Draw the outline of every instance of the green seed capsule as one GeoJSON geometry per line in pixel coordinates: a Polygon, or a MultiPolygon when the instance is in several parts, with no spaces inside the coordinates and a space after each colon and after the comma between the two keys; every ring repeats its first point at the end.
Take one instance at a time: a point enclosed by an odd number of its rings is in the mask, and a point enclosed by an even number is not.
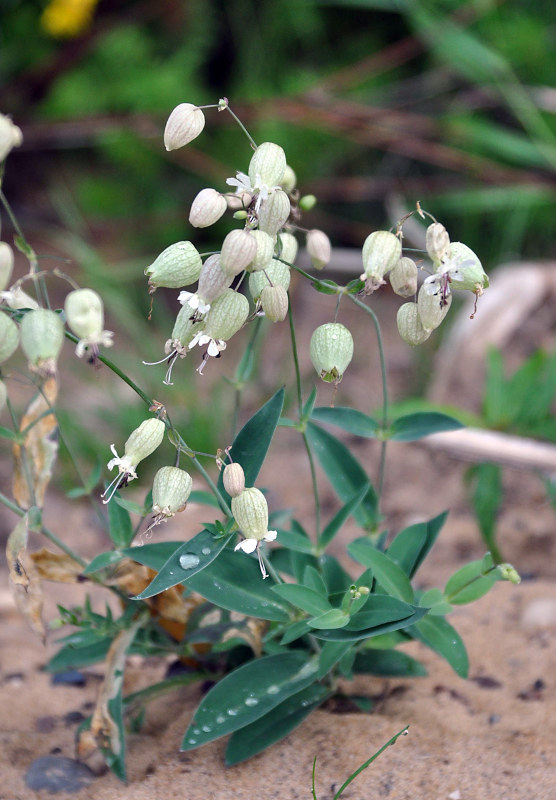
{"type": "Polygon", "coordinates": [[[260,298],[263,288],[267,286],[282,286],[286,291],[289,287],[291,276],[290,267],[282,262],[272,258],[270,265],[263,270],[258,271],[250,275],[248,285],[250,294],[255,302],[260,298]]]}
{"type": "Polygon", "coordinates": [[[262,540],[268,531],[268,507],[266,499],[260,490],[256,488],[249,488],[243,490],[239,495],[232,497],[231,504],[232,513],[237,523],[239,528],[246,537],[255,539],[262,540]]]}
{"type": "Polygon", "coordinates": [[[226,198],[212,188],[205,188],[199,192],[194,199],[190,210],[189,221],[191,225],[198,228],[202,228],[210,226],[220,219],[226,210],[227,206],[226,198]]]}
{"type": "Polygon", "coordinates": [[[37,309],[27,313],[22,320],[20,327],[22,349],[27,357],[30,369],[37,371],[44,375],[54,374],[56,368],[56,364],[64,339],[64,327],[59,315],[52,311],[45,309],[37,309]]]}
{"type": "Polygon", "coordinates": [[[169,518],[184,509],[192,489],[192,479],[189,473],[177,467],[167,466],[158,470],[154,478],[152,494],[153,502],[153,513],[169,518]]]}
{"type": "Polygon", "coordinates": [[[410,258],[406,257],[402,257],[392,269],[389,274],[389,279],[393,290],[398,296],[405,297],[411,297],[417,292],[418,276],[418,270],[414,261],[410,258]]]}
{"type": "Polygon", "coordinates": [[[310,343],[310,354],[311,360],[317,372],[324,382],[340,382],[347,367],[352,359],[354,346],[352,335],[346,327],[338,323],[328,323],[320,326],[313,332],[310,343]]]}
{"type": "Polygon", "coordinates": [[[321,270],[329,263],[331,256],[331,244],[327,235],[322,230],[313,229],[308,232],[306,238],[306,243],[307,251],[311,259],[312,264],[315,269],[321,270]]]}
{"type": "Polygon", "coordinates": [[[276,255],[284,261],[293,264],[297,255],[298,249],[298,244],[297,240],[293,234],[284,231],[279,234],[278,242],[276,248],[276,255]]]}
{"type": "Polygon", "coordinates": [[[261,306],[267,318],[272,322],[280,322],[284,320],[288,313],[289,301],[287,291],[280,285],[274,286],[267,286],[262,289],[260,297],[261,306]]]}
{"type": "Polygon", "coordinates": [[[412,346],[416,346],[421,344],[429,338],[431,331],[424,328],[420,318],[416,303],[412,302],[404,303],[398,310],[397,315],[397,325],[400,336],[404,341],[412,346]]]}
{"type": "Polygon", "coordinates": [[[18,346],[19,342],[19,330],[17,326],[10,317],[3,313],[0,313],[0,363],[4,362],[14,353],[18,346]]]}
{"type": "Polygon", "coordinates": [[[270,142],[265,142],[256,149],[250,161],[248,172],[249,178],[252,186],[255,186],[258,181],[270,188],[279,185],[283,180],[286,169],[286,157],[284,151],[280,146],[270,142]]]}
{"type": "Polygon", "coordinates": [[[124,446],[124,450],[125,456],[133,466],[134,466],[154,452],[163,441],[165,430],[165,425],[160,419],[154,418],[149,418],[141,423],[131,434],[128,438],[124,446]]]}
{"type": "Polygon", "coordinates": [[[0,380],[0,412],[1,412],[6,404],[7,398],[7,388],[4,382],[0,380]]]}
{"type": "Polygon", "coordinates": [[[272,260],[276,241],[275,237],[268,234],[261,230],[252,230],[251,234],[255,239],[257,247],[255,257],[248,267],[251,272],[255,272],[259,270],[267,268],[272,260]]]}
{"type": "Polygon", "coordinates": [[[417,307],[420,319],[425,330],[431,331],[439,327],[449,310],[452,300],[452,295],[450,294],[443,298],[440,292],[431,295],[426,284],[422,285],[419,291],[417,303],[417,307]]]}
{"type": "Polygon", "coordinates": [[[223,271],[226,275],[235,276],[250,266],[257,254],[257,248],[258,244],[257,240],[250,231],[244,230],[232,230],[224,239],[220,255],[220,264],[223,271]]]}
{"type": "Polygon", "coordinates": [[[249,302],[245,296],[231,289],[226,289],[213,303],[205,319],[203,333],[215,340],[228,341],[244,324],[249,314],[249,302]]]}
{"type": "Polygon", "coordinates": [[[376,231],[369,235],[364,242],[362,253],[364,272],[360,279],[365,279],[372,284],[371,288],[377,288],[382,284],[384,276],[394,267],[401,257],[402,250],[400,238],[388,231],[376,231]]]}
{"type": "Polygon", "coordinates": [[[276,190],[269,195],[267,199],[262,202],[258,215],[258,228],[272,236],[276,236],[288,219],[290,214],[291,208],[290,201],[287,194],[280,190],[276,190]]]}
{"type": "Polygon", "coordinates": [[[191,285],[198,280],[202,266],[201,255],[190,241],[181,241],[167,247],[143,273],[149,278],[149,290],[152,294],[158,287],[175,288],[180,288],[191,285]]]}

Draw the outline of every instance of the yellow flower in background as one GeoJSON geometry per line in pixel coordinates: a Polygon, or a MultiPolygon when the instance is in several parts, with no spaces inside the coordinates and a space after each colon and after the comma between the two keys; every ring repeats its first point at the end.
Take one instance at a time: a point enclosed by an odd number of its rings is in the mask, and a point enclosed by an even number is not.
{"type": "Polygon", "coordinates": [[[41,25],[44,31],[54,38],[71,38],[79,36],[90,26],[98,0],[50,0],[41,17],[41,25]]]}

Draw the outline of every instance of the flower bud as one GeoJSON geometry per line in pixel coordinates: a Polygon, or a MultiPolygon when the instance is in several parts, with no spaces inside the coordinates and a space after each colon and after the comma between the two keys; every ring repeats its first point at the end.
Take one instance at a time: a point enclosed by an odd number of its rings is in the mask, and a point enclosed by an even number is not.
{"type": "Polygon", "coordinates": [[[233,516],[245,537],[255,539],[259,541],[263,539],[268,530],[268,507],[266,499],[260,490],[254,487],[245,489],[238,495],[232,497],[231,504],[231,508],[233,516]]]}
{"type": "Polygon", "coordinates": [[[407,343],[412,346],[416,346],[421,344],[429,338],[431,331],[425,329],[421,321],[416,302],[409,302],[404,304],[398,309],[397,316],[397,325],[400,336],[407,343]]]}
{"type": "Polygon", "coordinates": [[[250,161],[248,172],[249,177],[252,187],[258,183],[263,184],[270,188],[279,185],[283,179],[286,168],[286,159],[284,151],[280,146],[270,142],[265,142],[256,149],[250,161]]]}
{"type": "Polygon", "coordinates": [[[383,282],[384,275],[392,269],[400,259],[402,252],[401,241],[396,235],[387,231],[376,231],[369,235],[364,242],[362,253],[364,272],[361,276],[362,280],[366,279],[370,290],[378,288],[383,282]]]}
{"type": "Polygon", "coordinates": [[[182,469],[172,466],[166,466],[158,470],[154,478],[152,491],[153,511],[155,515],[167,518],[173,516],[184,509],[192,489],[192,479],[189,473],[182,469]]]}
{"type": "Polygon", "coordinates": [[[59,315],[53,311],[41,308],[27,313],[23,318],[20,324],[20,332],[22,349],[29,361],[29,368],[44,376],[55,374],[56,364],[64,339],[64,327],[59,315]]]}
{"type": "Polygon", "coordinates": [[[3,409],[6,404],[7,398],[7,388],[4,382],[0,380],[0,411],[1,413],[3,409]]]}
{"type": "Polygon", "coordinates": [[[307,212],[313,209],[317,203],[317,199],[315,195],[309,194],[311,195],[305,195],[300,198],[298,205],[301,210],[307,212]]]}
{"type": "Polygon", "coordinates": [[[165,425],[159,418],[148,418],[139,425],[129,436],[124,446],[125,457],[133,467],[153,453],[163,441],[165,430],[165,425]]]}
{"type": "Polygon", "coordinates": [[[521,577],[512,564],[508,563],[501,563],[497,565],[497,569],[502,579],[510,582],[517,585],[521,582],[521,577]]]}
{"type": "Polygon", "coordinates": [[[291,210],[290,201],[287,194],[279,189],[270,194],[262,203],[258,215],[258,228],[272,236],[276,236],[278,232],[288,220],[291,210]]]}
{"type": "Polygon", "coordinates": [[[255,303],[260,298],[263,288],[267,286],[272,286],[281,285],[286,291],[289,287],[291,275],[290,267],[277,259],[272,259],[270,265],[266,268],[253,273],[249,276],[249,280],[248,285],[250,293],[255,303]]]}
{"type": "Polygon", "coordinates": [[[260,297],[260,303],[266,317],[272,322],[280,322],[284,320],[288,313],[289,301],[287,291],[279,284],[274,286],[266,286],[262,289],[260,297]]]}
{"type": "Polygon", "coordinates": [[[229,287],[233,280],[233,276],[226,275],[221,268],[220,259],[220,254],[215,254],[206,259],[201,270],[197,292],[193,293],[184,291],[180,292],[178,299],[181,304],[189,307],[191,314],[194,310],[196,318],[207,313],[213,302],[225,289],[229,287]]]}
{"type": "Polygon", "coordinates": [[[225,491],[233,498],[238,496],[245,490],[245,477],[243,469],[239,463],[234,462],[225,466],[223,473],[223,483],[225,491]]]}
{"type": "Polygon", "coordinates": [[[220,264],[223,271],[226,275],[235,276],[247,268],[251,263],[257,254],[257,240],[250,231],[244,229],[242,230],[234,230],[227,234],[223,242],[220,257],[220,264]]]}
{"type": "Polygon", "coordinates": [[[293,264],[297,255],[298,249],[298,242],[294,235],[283,230],[279,235],[276,249],[278,257],[291,264],[293,264]]]}
{"type": "Polygon", "coordinates": [[[275,237],[271,236],[263,231],[259,230],[252,230],[251,235],[256,239],[257,249],[256,254],[253,260],[249,266],[249,271],[254,272],[268,267],[272,260],[276,241],[275,237]]]}
{"type": "Polygon", "coordinates": [[[4,362],[14,353],[18,346],[19,342],[19,331],[15,322],[5,313],[0,313],[0,363],[4,362]]]}
{"type": "Polygon", "coordinates": [[[192,141],[202,132],[205,124],[205,118],[202,110],[193,104],[187,103],[183,103],[175,107],[171,113],[166,124],[164,134],[164,143],[167,151],[169,151],[180,148],[192,141]]]}
{"type": "Polygon", "coordinates": [[[450,239],[447,231],[442,224],[435,222],[428,227],[426,233],[426,249],[435,267],[442,262],[448,256],[450,248],[450,239]]]}
{"type": "Polygon", "coordinates": [[[353,356],[353,339],[349,330],[340,323],[328,323],[318,327],[313,333],[310,342],[310,354],[311,360],[317,372],[324,382],[339,383],[353,356]]]}
{"type": "Polygon", "coordinates": [[[406,257],[402,257],[391,270],[389,274],[390,283],[394,292],[401,297],[410,297],[417,292],[418,276],[418,270],[414,261],[410,258],[406,257]]]}
{"type": "Polygon", "coordinates": [[[231,289],[226,289],[215,301],[205,319],[203,334],[215,340],[228,341],[244,324],[249,314],[249,302],[245,296],[231,289]]]}
{"type": "Polygon", "coordinates": [[[315,269],[321,270],[329,263],[331,255],[331,245],[328,237],[322,230],[313,229],[308,232],[306,238],[306,243],[307,251],[311,259],[312,264],[315,269]]]}
{"type": "Polygon", "coordinates": [[[489,280],[477,255],[466,245],[460,242],[453,242],[450,246],[450,261],[455,269],[457,274],[452,275],[453,289],[466,289],[481,295],[483,289],[488,288],[489,284],[489,280]]]}
{"type": "Polygon", "coordinates": [[[197,281],[202,267],[202,260],[197,250],[190,241],[181,241],[169,246],[157,257],[153,263],[144,270],[144,274],[148,277],[149,292],[153,293],[158,287],[177,288],[187,286],[197,281]]]}
{"type": "Polygon", "coordinates": [[[14,262],[14,257],[12,249],[6,242],[0,242],[0,291],[4,290],[9,283],[12,274],[14,262]]]}
{"type": "Polygon", "coordinates": [[[23,138],[20,128],[16,126],[8,116],[0,114],[0,163],[2,162],[13,148],[21,145],[23,138]]]}
{"type": "Polygon", "coordinates": [[[81,358],[87,349],[91,350],[91,358],[95,361],[100,346],[111,347],[113,343],[112,339],[113,333],[104,329],[104,315],[102,298],[93,290],[86,288],[72,291],[66,296],[65,305],[65,313],[69,328],[80,338],[76,348],[76,354],[81,358]]]}
{"type": "Polygon", "coordinates": [[[449,310],[452,300],[452,295],[448,294],[443,299],[440,292],[431,295],[427,287],[424,283],[419,292],[417,302],[417,308],[421,322],[425,330],[431,331],[439,327],[449,310]]]}
{"type": "Polygon", "coordinates": [[[192,226],[199,228],[207,227],[219,220],[226,210],[227,206],[226,198],[212,188],[205,188],[199,192],[193,201],[189,216],[189,221],[192,226]]]}
{"type": "Polygon", "coordinates": [[[286,165],[286,169],[282,178],[280,184],[282,188],[286,193],[291,194],[294,190],[296,186],[297,182],[297,178],[295,173],[293,169],[288,165],[286,165]]]}
{"type": "Polygon", "coordinates": [[[0,295],[8,307],[13,310],[32,309],[38,309],[39,305],[37,301],[25,292],[18,285],[18,287],[0,292],[0,295]]]}

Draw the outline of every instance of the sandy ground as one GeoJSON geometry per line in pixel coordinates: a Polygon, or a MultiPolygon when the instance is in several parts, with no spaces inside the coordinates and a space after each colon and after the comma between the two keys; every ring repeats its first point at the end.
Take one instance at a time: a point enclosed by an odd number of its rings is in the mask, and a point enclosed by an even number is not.
{"type": "MultiPolygon", "coordinates": [[[[506,499],[499,523],[499,538],[506,556],[526,578],[519,587],[501,583],[476,604],[459,608],[450,618],[466,643],[470,658],[470,680],[459,679],[445,662],[415,642],[406,651],[423,661],[430,673],[426,678],[390,680],[362,677],[344,689],[374,698],[373,713],[316,711],[288,738],[246,763],[227,769],[223,765],[225,741],[217,741],[196,751],[179,754],[179,744],[200,696],[198,687],[186,687],[149,705],[142,732],[128,737],[128,786],[107,772],[72,797],[82,800],[227,800],[245,798],[256,800],[310,798],[312,759],[317,756],[317,794],[320,800],[330,800],[348,774],[405,725],[410,725],[409,734],[388,750],[344,792],[346,800],[385,798],[392,800],[548,800],[556,796],[556,551],[555,516],[547,504],[538,478],[507,470],[505,477],[506,499]]],[[[72,757],[77,720],[91,713],[102,674],[102,664],[85,670],[86,686],[53,685],[43,666],[55,650],[52,640],[44,647],[27,629],[15,609],[7,587],[0,590],[0,800],[22,800],[51,797],[47,792],[34,792],[25,785],[25,774],[35,758],[52,753],[72,757]]],[[[419,575],[420,586],[439,586],[463,563],[482,556],[484,548],[466,504],[462,484],[463,465],[416,445],[392,446],[385,493],[385,519],[391,531],[449,508],[453,509],[435,550],[419,575]]],[[[260,483],[269,487],[269,504],[291,505],[309,525],[310,489],[297,474],[293,487],[289,467],[303,457],[298,445],[286,430],[276,442],[274,454],[279,467],[264,467],[260,483]]],[[[106,548],[87,509],[77,503],[67,509],[64,501],[52,496],[46,508],[47,522],[59,528],[62,520],[71,540],[90,556],[106,548]]],[[[364,411],[379,404],[379,386],[369,388],[362,374],[368,358],[375,358],[374,340],[368,352],[357,354],[351,391],[364,411]]],[[[133,691],[163,677],[166,662],[132,657],[126,675],[126,691],[133,691]]],[[[402,396],[400,386],[417,380],[407,356],[399,348],[391,358],[393,396],[402,396]]],[[[77,602],[77,588],[53,585],[45,611],[49,620],[55,615],[55,602],[77,602]]],[[[274,383],[277,371],[284,370],[270,343],[263,382],[274,383]]],[[[358,456],[372,472],[376,465],[376,446],[368,442],[357,445],[358,456]]],[[[325,303],[322,295],[301,298],[309,304],[306,325],[325,303]]],[[[168,528],[162,538],[180,538],[178,528],[168,528]]],[[[324,508],[333,505],[332,492],[324,489],[324,508]]],[[[348,524],[343,533],[344,541],[357,534],[348,524]]],[[[319,397],[321,403],[331,402],[326,387],[319,397]]],[[[0,586],[7,586],[7,572],[0,571],[0,586]]],[[[10,517],[3,515],[0,522],[9,531],[10,517]]],[[[192,507],[187,513],[206,515],[192,507]]],[[[478,401],[470,391],[469,404],[478,401]]]]}

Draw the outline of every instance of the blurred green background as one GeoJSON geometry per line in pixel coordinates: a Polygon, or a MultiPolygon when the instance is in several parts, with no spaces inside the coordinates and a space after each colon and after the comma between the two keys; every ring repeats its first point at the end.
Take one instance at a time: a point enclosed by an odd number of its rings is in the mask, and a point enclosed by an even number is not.
{"type": "MultiPolygon", "coordinates": [[[[284,147],[303,190],[320,198],[309,224],[327,230],[335,246],[360,247],[366,235],[420,200],[453,234],[480,253],[487,272],[503,260],[555,257],[554,201],[556,196],[556,17],[552,0],[475,0],[471,2],[448,0],[126,0],[0,0],[0,110],[11,115],[24,132],[24,143],[8,160],[3,184],[26,234],[39,252],[71,259],[64,267],[82,283],[102,291],[109,319],[119,320],[130,340],[140,340],[144,360],[160,358],[177,307],[174,298],[158,292],[150,328],[145,327],[149,304],[142,271],[167,245],[191,236],[187,220],[190,199],[205,185],[223,186],[225,178],[248,166],[246,139],[227,113],[208,112],[205,133],[186,148],[167,154],[161,140],[168,113],[181,101],[208,105],[225,95],[257,141],[272,139],[284,147]]],[[[178,380],[171,401],[210,438],[210,421],[201,407],[192,408],[192,380],[178,380]]],[[[217,248],[228,222],[194,236],[200,250],[217,248]]],[[[135,376],[144,384],[160,387],[161,373],[138,366],[135,376]]],[[[128,430],[131,412],[125,405],[120,412],[128,430]]]]}

